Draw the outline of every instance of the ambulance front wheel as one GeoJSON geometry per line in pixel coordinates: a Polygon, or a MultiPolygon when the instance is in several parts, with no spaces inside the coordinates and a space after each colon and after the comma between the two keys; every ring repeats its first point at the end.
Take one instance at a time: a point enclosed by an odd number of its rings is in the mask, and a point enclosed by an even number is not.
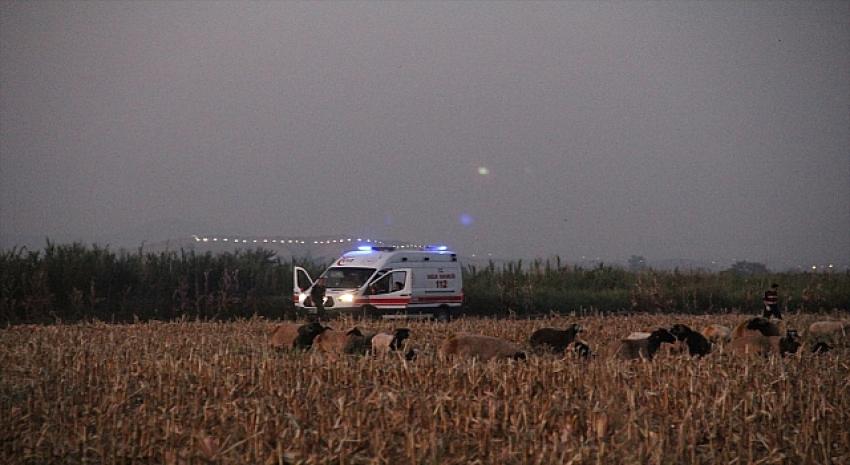
{"type": "Polygon", "coordinates": [[[437,321],[446,322],[450,321],[451,317],[450,310],[448,306],[440,306],[435,313],[435,317],[437,321]]]}

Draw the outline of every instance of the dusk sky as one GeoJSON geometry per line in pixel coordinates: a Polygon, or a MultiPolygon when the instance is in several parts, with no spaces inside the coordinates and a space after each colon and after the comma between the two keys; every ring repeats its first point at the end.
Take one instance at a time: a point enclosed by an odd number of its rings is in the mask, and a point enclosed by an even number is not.
{"type": "Polygon", "coordinates": [[[491,252],[506,257],[585,256],[623,262],[633,253],[651,259],[752,260],[777,268],[812,263],[850,263],[850,2],[489,2],[4,2],[0,3],[0,233],[3,248],[45,239],[93,242],[152,241],[196,234],[301,235],[350,234],[449,244],[462,254],[491,252]]]}

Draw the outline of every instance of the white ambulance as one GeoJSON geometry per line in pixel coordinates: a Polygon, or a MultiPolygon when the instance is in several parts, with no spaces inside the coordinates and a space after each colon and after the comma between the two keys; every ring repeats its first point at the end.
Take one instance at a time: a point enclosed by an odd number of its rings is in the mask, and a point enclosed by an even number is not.
{"type": "MultiPolygon", "coordinates": [[[[462,271],[457,255],[443,246],[428,246],[421,249],[404,249],[393,247],[361,246],[356,250],[345,253],[318,277],[325,278],[326,293],[323,307],[330,312],[345,312],[369,318],[382,316],[387,317],[412,316],[448,319],[463,304],[462,271]]],[[[293,274],[293,302],[296,307],[311,312],[317,312],[309,293],[315,282],[304,268],[295,267],[293,274]]]]}

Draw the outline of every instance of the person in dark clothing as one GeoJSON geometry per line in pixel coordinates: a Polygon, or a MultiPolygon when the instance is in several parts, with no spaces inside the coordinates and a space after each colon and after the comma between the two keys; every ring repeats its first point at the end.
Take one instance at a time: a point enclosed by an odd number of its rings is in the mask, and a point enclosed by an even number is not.
{"type": "Polygon", "coordinates": [[[778,291],[779,285],[774,283],[771,286],[769,290],[765,291],[763,301],[765,307],[763,315],[764,318],[776,317],[776,318],[781,320],[782,318],[779,307],[779,298],[778,291]]]}
{"type": "Polygon", "coordinates": [[[310,296],[313,303],[317,310],[316,317],[318,321],[321,321],[324,314],[324,300],[326,292],[325,281],[325,277],[319,277],[313,285],[310,291],[310,296]]]}

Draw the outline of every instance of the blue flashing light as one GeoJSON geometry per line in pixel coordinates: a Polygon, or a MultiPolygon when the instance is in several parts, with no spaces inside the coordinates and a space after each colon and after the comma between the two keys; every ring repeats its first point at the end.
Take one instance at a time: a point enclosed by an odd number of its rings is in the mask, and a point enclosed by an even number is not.
{"type": "Polygon", "coordinates": [[[370,246],[358,246],[358,250],[361,251],[371,251],[374,249],[370,246]]]}
{"type": "Polygon", "coordinates": [[[424,247],[424,250],[433,251],[447,251],[448,247],[444,245],[428,245],[424,247]]]}
{"type": "Polygon", "coordinates": [[[353,250],[345,253],[344,252],[344,256],[348,257],[353,256],[362,256],[371,254],[373,252],[370,250],[353,250]]]}

